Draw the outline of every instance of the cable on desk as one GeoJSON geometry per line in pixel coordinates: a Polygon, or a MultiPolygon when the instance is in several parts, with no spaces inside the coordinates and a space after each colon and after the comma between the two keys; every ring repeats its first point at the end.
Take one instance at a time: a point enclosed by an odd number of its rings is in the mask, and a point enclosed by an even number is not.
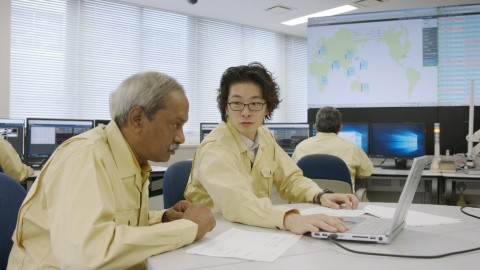
{"type": "Polygon", "coordinates": [[[480,208],[480,205],[476,204],[469,204],[462,206],[460,209],[460,211],[464,214],[474,218],[480,219],[480,217],[472,214],[465,211],[464,208],[480,208]]]}
{"type": "Polygon", "coordinates": [[[480,247],[478,247],[470,249],[458,251],[436,255],[427,255],[423,256],[417,255],[411,255],[393,254],[381,253],[367,252],[355,250],[348,248],[340,243],[336,240],[337,236],[338,235],[332,234],[330,234],[328,238],[329,241],[342,248],[343,249],[353,253],[365,255],[385,256],[390,257],[410,258],[421,259],[429,259],[446,257],[452,255],[460,254],[480,250],[480,247]]]}

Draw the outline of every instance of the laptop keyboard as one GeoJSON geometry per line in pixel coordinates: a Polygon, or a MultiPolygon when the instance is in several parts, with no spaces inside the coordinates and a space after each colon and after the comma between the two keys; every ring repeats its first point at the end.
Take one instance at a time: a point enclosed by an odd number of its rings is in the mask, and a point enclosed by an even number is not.
{"type": "Polygon", "coordinates": [[[349,226],[349,232],[359,234],[383,234],[387,232],[390,228],[392,219],[376,218],[369,218],[361,217],[362,220],[356,220],[346,219],[347,226],[349,226]]]}

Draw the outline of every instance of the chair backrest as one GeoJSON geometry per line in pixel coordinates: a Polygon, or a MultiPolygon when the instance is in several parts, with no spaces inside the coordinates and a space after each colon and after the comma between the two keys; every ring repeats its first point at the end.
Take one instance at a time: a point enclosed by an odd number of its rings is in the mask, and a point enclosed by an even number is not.
{"type": "Polygon", "coordinates": [[[323,188],[327,188],[338,193],[352,193],[352,185],[350,172],[345,162],[340,158],[336,156],[325,154],[313,154],[302,157],[298,162],[297,165],[302,169],[304,176],[312,179],[316,182],[323,188]]]}
{"type": "Polygon", "coordinates": [[[169,166],[165,172],[163,180],[163,200],[165,209],[172,207],[176,203],[184,199],[184,193],[189,177],[191,170],[192,164],[192,160],[185,160],[176,162],[169,166]]]}
{"type": "Polygon", "coordinates": [[[13,244],[12,240],[12,236],[16,226],[18,212],[21,205],[26,196],[26,190],[15,180],[9,176],[3,173],[0,173],[0,269],[6,269],[9,255],[13,244]]]}

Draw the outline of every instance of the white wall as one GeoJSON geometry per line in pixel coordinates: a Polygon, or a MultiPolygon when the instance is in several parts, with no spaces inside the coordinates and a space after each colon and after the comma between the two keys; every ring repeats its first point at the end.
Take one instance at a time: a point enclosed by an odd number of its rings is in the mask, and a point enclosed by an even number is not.
{"type": "Polygon", "coordinates": [[[10,26],[11,12],[10,7],[11,5],[9,0],[5,1],[0,1],[0,67],[0,117],[7,118],[9,117],[9,101],[10,93],[9,89],[10,83],[10,26]]]}

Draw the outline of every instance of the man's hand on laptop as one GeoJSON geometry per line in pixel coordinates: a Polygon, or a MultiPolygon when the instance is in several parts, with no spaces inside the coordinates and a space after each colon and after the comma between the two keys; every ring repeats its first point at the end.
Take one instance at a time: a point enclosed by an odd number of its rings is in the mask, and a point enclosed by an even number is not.
{"type": "Polygon", "coordinates": [[[355,194],[351,194],[331,193],[324,193],[320,198],[320,204],[323,206],[328,207],[334,209],[341,209],[339,208],[348,209],[356,209],[358,206],[358,200],[355,194]]]}
{"type": "Polygon", "coordinates": [[[286,229],[296,234],[303,234],[309,232],[317,232],[321,230],[331,232],[344,232],[348,230],[348,228],[343,221],[343,218],[335,217],[322,214],[305,215],[301,215],[297,213],[293,212],[287,212],[284,217],[284,225],[286,229]]]}

